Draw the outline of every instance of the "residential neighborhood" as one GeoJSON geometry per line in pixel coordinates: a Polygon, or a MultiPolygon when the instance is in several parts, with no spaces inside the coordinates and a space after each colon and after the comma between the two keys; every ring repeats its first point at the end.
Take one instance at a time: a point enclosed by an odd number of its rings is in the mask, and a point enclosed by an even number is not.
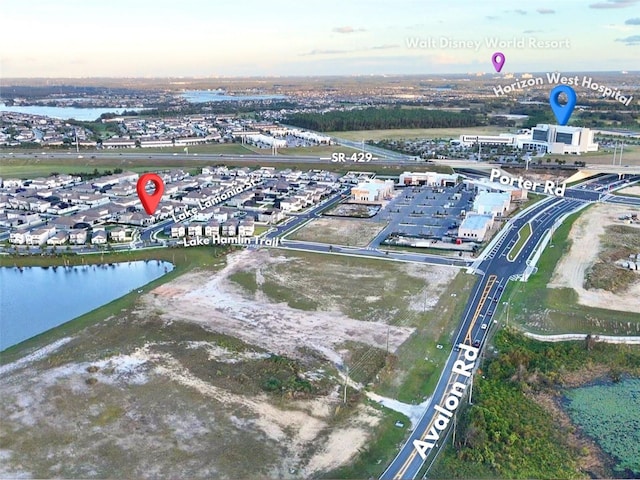
{"type": "Polygon", "coordinates": [[[124,244],[140,239],[143,232],[153,228],[154,240],[198,236],[253,236],[261,225],[265,231],[268,226],[277,224],[288,216],[317,204],[339,190],[343,181],[340,174],[319,170],[305,171],[289,169],[280,170],[270,167],[254,168],[203,167],[198,175],[181,170],[158,171],[166,186],[159,207],[152,216],[144,212],[136,191],[138,172],[123,171],[85,181],[80,176],[66,175],[55,175],[27,180],[12,178],[0,179],[0,237],[15,246],[32,246],[95,245],[124,244]],[[170,222],[182,213],[195,207],[198,212],[183,222],[170,222]],[[227,198],[225,192],[241,192],[227,198]]]}

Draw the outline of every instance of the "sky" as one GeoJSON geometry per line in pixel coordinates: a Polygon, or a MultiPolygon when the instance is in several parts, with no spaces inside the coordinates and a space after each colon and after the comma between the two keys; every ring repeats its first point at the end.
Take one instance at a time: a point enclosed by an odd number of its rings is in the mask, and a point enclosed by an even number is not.
{"type": "Polygon", "coordinates": [[[301,0],[107,0],[0,0],[0,77],[199,77],[475,73],[493,71],[492,53],[503,52],[506,59],[502,72],[597,71],[640,70],[640,0],[532,0],[523,3],[510,0],[325,0],[321,2],[301,0]]]}

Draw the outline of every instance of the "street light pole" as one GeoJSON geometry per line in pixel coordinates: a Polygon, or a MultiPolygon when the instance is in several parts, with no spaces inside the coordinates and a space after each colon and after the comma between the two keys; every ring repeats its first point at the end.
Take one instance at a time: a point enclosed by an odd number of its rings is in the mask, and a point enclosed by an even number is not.
{"type": "Polygon", "coordinates": [[[346,371],[344,388],[344,392],[343,403],[346,404],[347,396],[347,383],[349,368],[350,367],[346,366],[346,371]]]}

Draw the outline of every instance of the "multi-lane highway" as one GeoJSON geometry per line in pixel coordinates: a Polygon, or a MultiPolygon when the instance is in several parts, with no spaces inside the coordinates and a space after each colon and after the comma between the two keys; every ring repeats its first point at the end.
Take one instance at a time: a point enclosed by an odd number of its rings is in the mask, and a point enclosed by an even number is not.
{"type": "MultiPolygon", "coordinates": [[[[42,152],[24,152],[18,151],[1,154],[0,159],[15,159],[40,161],[80,159],[90,166],[94,160],[112,160],[119,161],[123,164],[138,162],[144,164],[145,161],[152,161],[155,168],[159,166],[158,162],[174,160],[208,163],[222,163],[226,161],[254,163],[278,163],[309,164],[332,163],[327,158],[318,156],[292,155],[235,154],[193,153],[189,154],[159,153],[146,153],[138,150],[133,152],[129,151],[121,152],[114,150],[102,150],[78,153],[56,151],[42,152]]],[[[402,154],[395,152],[379,149],[370,162],[355,162],[348,160],[343,164],[365,165],[369,163],[380,165],[415,165],[417,162],[402,154]]]]}
{"type": "MultiPolygon", "coordinates": [[[[451,400],[445,394],[452,390],[452,385],[469,385],[473,378],[460,373],[459,362],[463,362],[468,351],[458,348],[460,344],[483,350],[489,332],[494,324],[493,318],[506,284],[511,280],[523,275],[531,269],[531,259],[547,234],[566,215],[579,210],[591,202],[601,200],[601,191],[610,191],[610,185],[618,187],[629,182],[619,183],[618,175],[597,178],[597,182],[567,190],[569,194],[564,197],[549,197],[522,212],[507,223],[499,239],[476,266],[480,277],[472,292],[455,336],[455,345],[446,362],[430,403],[416,426],[396,457],[381,476],[382,480],[399,479],[414,479],[419,475],[427,462],[432,460],[442,446],[441,439],[446,436],[447,427],[440,429],[445,402],[451,400]],[[531,225],[531,234],[515,259],[509,253],[518,240],[519,230],[527,223],[531,225]]],[[[615,197],[630,205],[640,205],[639,199],[631,197],[615,197]]],[[[631,182],[639,180],[633,176],[631,182]]]]}

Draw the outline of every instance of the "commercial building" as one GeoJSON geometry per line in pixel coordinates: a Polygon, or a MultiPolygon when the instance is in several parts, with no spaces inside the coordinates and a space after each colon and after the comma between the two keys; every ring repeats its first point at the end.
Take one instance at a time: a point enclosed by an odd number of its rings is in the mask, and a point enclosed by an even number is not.
{"type": "Polygon", "coordinates": [[[461,135],[456,143],[466,147],[477,145],[497,146],[502,145],[524,150],[533,150],[553,154],[578,154],[598,151],[598,144],[594,142],[594,132],[588,128],[543,124],[539,124],[531,129],[524,129],[515,134],[505,133],[497,135],[461,135]]]}
{"type": "Polygon", "coordinates": [[[493,225],[493,215],[488,215],[476,214],[470,213],[461,223],[458,232],[458,238],[471,239],[478,241],[483,241],[488,230],[490,230],[493,225]]]}
{"type": "Polygon", "coordinates": [[[579,154],[589,152],[594,152],[598,150],[598,144],[594,142],[594,132],[587,128],[542,124],[538,124],[532,131],[532,138],[530,143],[523,148],[542,150],[552,154],[579,154]]]}
{"type": "Polygon", "coordinates": [[[439,186],[455,186],[458,178],[458,174],[444,174],[433,172],[403,172],[399,177],[399,185],[416,185],[439,186]]]}
{"type": "Polygon", "coordinates": [[[507,184],[503,184],[498,182],[492,182],[485,178],[470,178],[464,180],[464,184],[467,189],[474,189],[478,192],[486,191],[493,192],[505,192],[509,193],[512,201],[522,201],[528,199],[528,190],[521,188],[507,184]]]}
{"type": "Polygon", "coordinates": [[[490,215],[493,217],[501,217],[507,212],[510,207],[511,198],[511,194],[507,192],[491,192],[483,191],[478,194],[473,203],[473,211],[481,215],[490,215]]]}
{"type": "Polygon", "coordinates": [[[361,202],[365,203],[382,201],[391,197],[394,191],[394,182],[391,180],[383,180],[371,179],[361,183],[351,189],[351,199],[355,202],[361,202]]]}

